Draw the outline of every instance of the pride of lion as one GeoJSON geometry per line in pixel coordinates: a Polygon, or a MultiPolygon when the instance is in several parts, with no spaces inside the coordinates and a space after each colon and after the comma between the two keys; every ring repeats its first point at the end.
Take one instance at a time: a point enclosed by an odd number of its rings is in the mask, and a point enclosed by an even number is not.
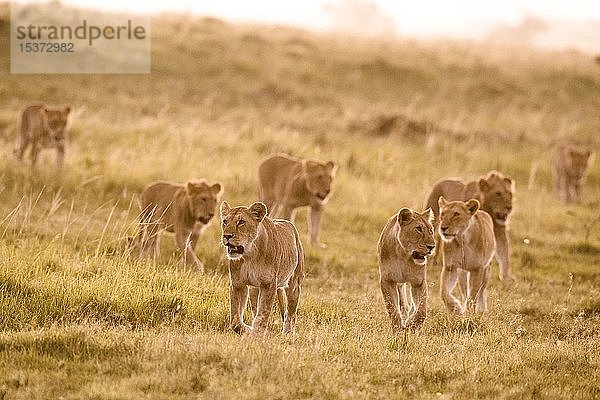
{"type": "MultiPolygon", "coordinates": [[[[388,219],[380,235],[376,248],[381,292],[394,335],[406,329],[417,330],[427,318],[428,296],[427,270],[431,268],[437,255],[441,255],[440,296],[447,310],[452,314],[481,313],[488,311],[487,294],[492,258],[498,259],[500,280],[507,281],[514,279],[510,261],[511,245],[508,233],[515,191],[515,180],[494,169],[474,180],[464,181],[458,178],[445,178],[434,184],[427,198],[424,212],[404,207],[388,219]],[[452,293],[458,284],[461,290],[460,299],[452,293]]],[[[230,297],[230,329],[239,334],[265,335],[276,299],[280,310],[283,325],[282,334],[294,334],[302,284],[305,276],[304,249],[294,222],[296,209],[309,206],[309,241],[316,248],[324,248],[320,235],[324,208],[330,199],[338,166],[334,161],[298,158],[278,152],[265,158],[257,168],[258,200],[249,206],[232,207],[224,200],[219,206],[222,233],[220,240],[229,269],[230,297]],[[245,324],[243,316],[249,300],[253,318],[251,324],[245,324]]],[[[143,257],[157,258],[160,234],[164,231],[174,234],[175,242],[181,253],[183,266],[203,271],[204,265],[195,251],[203,230],[210,225],[224,191],[222,183],[211,183],[205,178],[195,178],[181,184],[165,181],[152,182],[139,195],[140,211],[138,233],[129,243],[129,251],[143,257]]],[[[72,116],[71,107],[35,104],[26,107],[21,113],[15,156],[21,161],[29,148],[32,167],[36,165],[41,149],[56,149],[56,166],[62,169],[72,116]]],[[[561,143],[554,148],[552,170],[558,199],[562,202],[580,202],[582,186],[594,154],[588,147],[571,143],[561,143]]]]}

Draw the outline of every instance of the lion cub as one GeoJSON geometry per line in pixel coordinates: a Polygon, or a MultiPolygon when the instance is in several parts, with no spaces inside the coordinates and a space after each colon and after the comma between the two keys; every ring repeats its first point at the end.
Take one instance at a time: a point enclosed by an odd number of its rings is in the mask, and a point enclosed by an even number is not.
{"type": "Polygon", "coordinates": [[[564,143],[556,146],[553,157],[553,172],[556,190],[559,198],[561,202],[579,201],[580,197],[580,190],[581,186],[584,182],[588,167],[591,163],[593,154],[589,149],[573,144],[564,143]]]}
{"type": "Polygon", "coordinates": [[[458,314],[463,314],[466,308],[480,312],[487,312],[487,296],[486,289],[489,277],[489,269],[496,247],[492,218],[488,213],[479,210],[480,205],[478,200],[472,198],[466,202],[458,201],[448,202],[442,195],[438,201],[440,213],[439,232],[441,239],[441,251],[443,263],[440,282],[442,300],[449,311],[458,314]],[[456,285],[459,278],[459,270],[468,271],[468,279],[466,291],[467,304],[464,308],[451,293],[456,285]]]}
{"type": "Polygon", "coordinates": [[[311,245],[324,247],[319,238],[320,225],[324,206],[327,202],[332,190],[332,184],[337,168],[333,161],[322,162],[322,161],[298,159],[285,154],[277,154],[265,159],[260,165],[258,170],[259,180],[259,193],[261,201],[265,203],[270,211],[270,216],[279,215],[283,218],[293,222],[296,208],[307,206],[311,208],[309,225],[311,245]]]}
{"type": "Polygon", "coordinates": [[[223,202],[220,209],[222,222],[222,242],[226,250],[230,279],[230,324],[232,330],[239,334],[249,332],[260,335],[265,333],[276,294],[279,295],[280,306],[283,310],[283,334],[294,333],[297,309],[304,273],[304,252],[295,226],[287,220],[271,219],[267,216],[267,208],[262,202],[256,202],[248,207],[230,207],[227,202],[223,202]],[[249,287],[258,288],[251,303],[254,319],[251,327],[243,323],[243,312],[248,301],[249,287]]]}
{"type": "Polygon", "coordinates": [[[418,328],[423,322],[427,315],[427,290],[426,273],[428,258],[434,250],[435,246],[432,211],[429,209],[422,213],[415,212],[407,208],[402,208],[398,213],[389,219],[380,236],[377,247],[377,252],[380,276],[380,284],[384,302],[392,323],[392,330],[395,334],[404,327],[411,328],[418,328]],[[407,283],[411,285],[412,301],[408,300],[405,287],[407,283]],[[403,316],[405,321],[403,325],[403,316]]]}
{"type": "Polygon", "coordinates": [[[486,212],[492,217],[495,237],[497,245],[496,256],[500,267],[499,276],[501,280],[506,281],[513,280],[511,263],[510,261],[511,245],[508,232],[510,217],[512,211],[515,186],[513,179],[497,171],[492,171],[476,180],[465,183],[457,179],[444,179],[435,184],[427,200],[426,207],[431,207],[437,219],[439,214],[438,198],[443,195],[446,200],[465,201],[473,198],[479,201],[482,210],[486,212]]]}
{"type": "Polygon", "coordinates": [[[42,104],[28,106],[24,109],[21,115],[20,126],[17,146],[14,151],[15,156],[21,161],[24,154],[28,147],[31,146],[30,154],[32,166],[35,166],[40,152],[43,148],[55,148],[57,153],[56,163],[58,168],[62,168],[64,161],[65,149],[68,138],[69,117],[71,113],[71,107],[53,107],[42,104]]]}
{"type": "Polygon", "coordinates": [[[158,242],[160,233],[164,230],[175,234],[176,243],[183,253],[183,266],[195,266],[203,270],[203,265],[196,255],[194,251],[202,231],[210,222],[215,213],[217,202],[223,191],[221,183],[208,184],[204,179],[187,182],[185,185],[168,182],[155,182],[146,187],[139,197],[139,205],[141,210],[139,231],[138,235],[134,240],[142,256],[156,256],[158,252],[158,242]]]}

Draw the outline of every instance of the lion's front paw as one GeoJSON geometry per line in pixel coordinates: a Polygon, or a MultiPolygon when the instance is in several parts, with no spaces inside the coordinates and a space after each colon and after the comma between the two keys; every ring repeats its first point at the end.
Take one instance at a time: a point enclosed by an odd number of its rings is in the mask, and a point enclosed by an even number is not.
{"type": "Polygon", "coordinates": [[[516,280],[512,274],[503,274],[501,273],[499,277],[502,282],[507,283],[512,283],[516,281],[516,280]]]}
{"type": "Polygon", "coordinates": [[[203,272],[204,270],[204,264],[199,260],[198,259],[184,258],[183,260],[184,268],[189,269],[194,269],[203,272]]]}
{"type": "Polygon", "coordinates": [[[286,326],[286,324],[284,324],[284,326],[282,330],[282,335],[285,336],[297,336],[296,332],[295,331],[295,327],[291,326],[286,326]]]}
{"type": "Polygon", "coordinates": [[[231,329],[236,333],[240,335],[252,332],[252,328],[248,325],[242,322],[243,323],[237,324],[233,324],[231,325],[231,329]]]}
{"type": "Polygon", "coordinates": [[[452,313],[453,314],[460,316],[465,314],[465,310],[462,306],[455,304],[456,305],[452,305],[448,306],[448,311],[452,313]]]}
{"type": "Polygon", "coordinates": [[[406,325],[405,323],[405,328],[413,331],[418,330],[422,325],[425,319],[424,317],[415,317],[413,316],[407,320],[406,325]]]}

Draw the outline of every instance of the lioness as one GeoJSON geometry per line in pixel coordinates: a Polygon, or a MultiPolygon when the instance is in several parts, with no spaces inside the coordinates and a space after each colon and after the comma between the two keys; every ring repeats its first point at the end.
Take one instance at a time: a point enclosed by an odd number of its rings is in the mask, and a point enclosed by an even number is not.
{"type": "Polygon", "coordinates": [[[196,255],[194,251],[202,231],[210,222],[215,213],[217,202],[223,191],[221,183],[208,184],[204,179],[188,181],[185,185],[168,182],[154,182],[144,189],[139,198],[139,205],[141,210],[139,231],[138,235],[134,240],[139,249],[142,256],[150,255],[155,257],[158,253],[158,244],[159,236],[162,230],[175,234],[176,243],[183,253],[183,266],[195,266],[203,270],[203,265],[196,255]]]}
{"type": "Polygon", "coordinates": [[[21,161],[24,154],[28,147],[31,146],[30,154],[32,166],[35,166],[41,149],[46,148],[55,148],[57,152],[56,164],[58,168],[62,168],[64,161],[65,149],[68,138],[69,117],[71,112],[71,106],[61,107],[53,107],[43,104],[27,106],[22,112],[20,122],[20,127],[17,146],[14,151],[15,156],[21,161]]]}
{"type": "Polygon", "coordinates": [[[398,213],[389,219],[380,236],[377,247],[377,252],[380,276],[380,284],[384,302],[392,324],[392,330],[395,334],[404,327],[409,328],[418,328],[423,322],[427,315],[427,288],[426,275],[428,256],[432,254],[435,247],[433,224],[433,214],[430,209],[422,213],[415,212],[407,208],[402,208],[398,213]],[[408,300],[405,287],[407,283],[411,285],[412,301],[408,300]]]}
{"type": "Polygon", "coordinates": [[[553,173],[556,190],[559,198],[561,202],[579,201],[580,197],[580,190],[581,186],[584,182],[587,170],[592,160],[592,152],[588,149],[578,145],[567,143],[563,143],[556,146],[553,157],[553,173]]]}
{"type": "Polygon", "coordinates": [[[279,215],[284,219],[294,222],[296,208],[307,206],[311,207],[309,228],[311,245],[324,247],[319,238],[320,224],[324,206],[327,202],[332,189],[332,184],[337,168],[333,161],[324,162],[320,161],[297,159],[285,154],[277,154],[265,159],[260,165],[258,170],[259,180],[259,195],[261,200],[269,208],[271,217],[279,215]]]}
{"type": "MultiPolygon", "coordinates": [[[[496,242],[496,257],[500,266],[499,276],[501,280],[513,280],[510,258],[511,245],[508,233],[508,228],[515,189],[514,182],[511,178],[497,171],[491,171],[485,176],[481,177],[477,180],[465,183],[457,179],[444,179],[435,184],[428,198],[426,206],[431,207],[437,219],[439,215],[438,198],[442,196],[449,201],[466,201],[473,198],[478,200],[482,210],[486,212],[492,217],[496,242]]],[[[440,224],[436,220],[436,226],[440,224]]]]}
{"type": "Polygon", "coordinates": [[[304,254],[297,230],[290,221],[277,219],[273,220],[267,216],[267,208],[262,202],[256,202],[248,207],[230,207],[227,202],[223,202],[220,207],[222,223],[222,243],[226,249],[230,278],[230,324],[232,330],[239,334],[249,332],[260,335],[266,332],[269,316],[273,306],[276,293],[278,294],[283,318],[283,334],[294,333],[297,309],[304,273],[304,254]],[[255,297],[251,303],[254,319],[251,327],[243,323],[243,312],[247,303],[249,286],[259,289],[254,291],[255,297]]]}
{"type": "Polygon", "coordinates": [[[488,213],[479,210],[480,204],[478,200],[472,198],[466,202],[460,201],[448,202],[442,195],[438,201],[440,214],[438,231],[442,240],[440,247],[443,263],[440,281],[441,297],[447,309],[455,314],[463,314],[466,309],[478,312],[487,312],[487,296],[486,289],[489,277],[489,267],[496,249],[496,244],[492,219],[488,213]],[[458,300],[451,293],[459,280],[459,269],[468,271],[468,284],[466,288],[466,305],[463,307],[458,300]]]}

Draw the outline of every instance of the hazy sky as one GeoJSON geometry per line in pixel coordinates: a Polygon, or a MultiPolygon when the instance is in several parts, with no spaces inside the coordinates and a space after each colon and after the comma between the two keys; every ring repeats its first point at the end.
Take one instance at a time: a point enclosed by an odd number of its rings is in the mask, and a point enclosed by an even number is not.
{"type": "MultiPolygon", "coordinates": [[[[600,23],[600,0],[500,0],[496,1],[480,0],[317,0],[169,0],[62,0],[63,3],[77,4],[107,10],[123,10],[152,13],[164,11],[190,12],[200,15],[210,15],[233,21],[246,21],[295,25],[315,29],[349,28],[355,27],[356,32],[373,30],[387,32],[391,28],[395,33],[413,36],[433,36],[479,38],[499,25],[518,26],[526,17],[536,17],[552,21],[557,20],[570,27],[567,31],[575,35],[585,25],[591,22],[600,23]],[[367,15],[368,22],[360,20],[367,15]],[[373,4],[371,8],[364,4],[373,4]]],[[[579,34],[589,37],[589,32],[579,34]]],[[[576,36],[572,42],[577,43],[576,36]]]]}

